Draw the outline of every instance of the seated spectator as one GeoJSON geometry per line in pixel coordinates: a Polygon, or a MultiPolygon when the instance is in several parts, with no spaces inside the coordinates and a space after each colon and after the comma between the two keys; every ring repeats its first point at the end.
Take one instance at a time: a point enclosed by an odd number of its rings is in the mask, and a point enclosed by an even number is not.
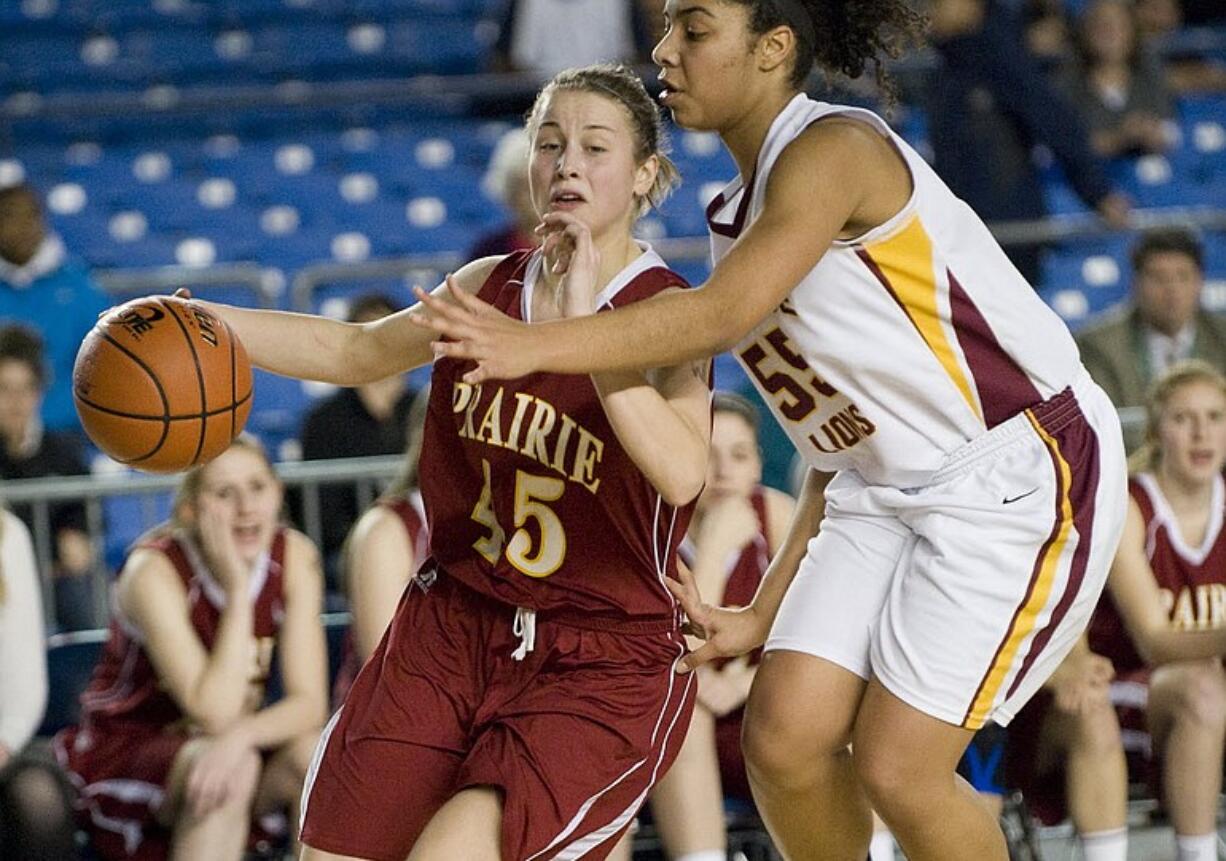
{"type": "MultiPolygon", "coordinates": [[[[413,401],[413,392],[406,388],[403,375],[396,375],[380,381],[352,388],[343,388],[316,404],[305,416],[300,434],[303,460],[315,460],[395,454],[404,451],[408,412],[413,401]]],[[[323,530],[321,548],[330,573],[335,570],[334,562],[346,536],[359,515],[359,506],[354,487],[349,484],[322,485],[319,491],[323,530]]],[[[380,294],[367,294],[357,297],[351,304],[347,318],[349,322],[363,323],[379,319],[400,309],[391,298],[380,294]]],[[[299,504],[296,494],[293,502],[296,510],[299,504]]]]}
{"type": "Polygon", "coordinates": [[[468,256],[472,260],[534,248],[539,243],[534,231],[541,219],[532,202],[529,184],[529,140],[524,128],[514,128],[505,133],[500,139],[491,157],[487,171],[481,184],[486,196],[503,202],[512,217],[511,222],[500,228],[479,238],[468,256]]]}
{"type": "MultiPolygon", "coordinates": [[[[80,439],[73,433],[45,430],[40,415],[45,379],[41,340],[33,330],[15,324],[0,326],[0,479],[11,480],[88,474],[80,439]]],[[[95,578],[97,562],[94,544],[88,534],[84,504],[75,502],[51,506],[49,513],[55,601],[55,618],[60,628],[71,630],[94,627],[99,624],[95,578]]],[[[27,503],[14,507],[14,511],[31,531],[36,528],[33,507],[27,503]]]]}
{"type": "Polygon", "coordinates": [[[170,522],[139,541],[118,575],[110,635],[90,685],[81,698],[82,720],[56,737],[57,752],[81,793],[77,806],[96,852],[103,859],[165,858],[239,861],[248,843],[251,822],[289,807],[291,828],[295,828],[303,780],[327,710],[325,638],[320,623],[322,580],[317,550],[303,535],[278,524],[283,490],[263,450],[249,437],[241,436],[215,460],[184,475],[170,522]],[[275,650],[284,697],[266,705],[266,684],[275,650]]]}
{"type": "Polygon", "coordinates": [[[74,829],[62,777],[53,764],[30,752],[27,747],[41,722],[48,698],[48,681],[39,575],[36,568],[30,535],[23,523],[9,512],[0,510],[0,861],[59,861],[76,857],[74,829]]]}
{"type": "Polygon", "coordinates": [[[1071,44],[1068,24],[1062,0],[1026,0],[1023,9],[1027,52],[1046,67],[1067,60],[1071,53],[1071,44]]]}
{"type": "Polygon", "coordinates": [[[612,2],[608,0],[510,0],[502,17],[500,34],[494,48],[494,66],[499,71],[534,71],[547,78],[565,69],[603,62],[635,62],[646,58],[655,41],[654,18],[643,0],[612,2]]]}
{"type": "MultiPolygon", "coordinates": [[[[1136,21],[1143,40],[1154,41],[1167,38],[1177,33],[1183,26],[1219,25],[1226,22],[1226,7],[1218,0],[1143,0],[1135,0],[1136,21]]],[[[1175,93],[1182,93],[1226,90],[1226,64],[1207,58],[1204,54],[1194,50],[1167,53],[1163,60],[1168,86],[1175,93]]]]}
{"type": "MultiPolygon", "coordinates": [[[[752,404],[738,395],[720,392],[714,395],[712,435],[706,486],[700,497],[680,556],[693,572],[698,588],[718,606],[741,606],[750,604],[773,553],[784,539],[795,501],[788,495],[760,485],[762,464],[758,441],[758,414],[752,404]]],[[[761,654],[760,650],[742,657],[714,662],[699,668],[698,700],[688,733],[672,769],[659,781],[650,799],[656,824],[670,858],[695,860],[724,857],[726,843],[723,801],[725,796],[752,801],[740,745],[744,706],[761,654]]]]}
{"type": "Polygon", "coordinates": [[[95,323],[98,315],[114,302],[93,283],[81,262],[69,256],[60,237],[48,231],[38,197],[32,187],[23,184],[0,189],[0,320],[25,323],[38,329],[43,338],[50,372],[41,418],[48,429],[80,431],[70,389],[72,370],[79,344],[95,323]]]}
{"type": "MultiPolygon", "coordinates": [[[[1200,301],[1204,281],[1202,245],[1191,232],[1181,229],[1160,229],[1145,233],[1133,248],[1131,300],[1080,331],[1077,337],[1084,365],[1118,408],[1143,406],[1149,385],[1176,361],[1191,358],[1203,359],[1218,369],[1226,369],[1226,319],[1201,308],[1200,301]]],[[[1130,451],[1141,443],[1141,428],[1126,425],[1125,439],[1130,451]]]]}
{"type": "Polygon", "coordinates": [[[1120,861],[1126,857],[1127,772],[1122,731],[1144,762],[1155,791],[1171,816],[1180,861],[1217,861],[1216,817],[1226,737],[1226,541],[1223,518],[1226,513],[1226,377],[1202,361],[1175,364],[1156,384],[1148,404],[1148,445],[1132,458],[1140,470],[1132,477],[1126,527],[1104,593],[1084,640],[1014,723],[1012,768],[1031,800],[1057,816],[1063,800],[1086,848],[1085,858],[1120,861]]]}
{"type": "Polygon", "coordinates": [[[1089,132],[1091,145],[1096,154],[1104,158],[1165,151],[1173,142],[1169,123],[1174,113],[1174,106],[1160,65],[1145,49],[1138,32],[1131,5],[1123,0],[1093,0],[1082,14],[1077,31],[1075,58],[1057,75],[1057,83],[1073,102],[1089,132]]]}
{"type": "Polygon", "coordinates": [[[418,462],[429,395],[428,387],[416,396],[408,420],[408,443],[400,473],[384,495],[359,518],[346,542],[343,568],[352,621],[332,699],[337,706],[342,703],[357,673],[378,644],[390,622],[404,590],[428,554],[427,542],[428,536],[423,505],[418,486],[418,462]]]}

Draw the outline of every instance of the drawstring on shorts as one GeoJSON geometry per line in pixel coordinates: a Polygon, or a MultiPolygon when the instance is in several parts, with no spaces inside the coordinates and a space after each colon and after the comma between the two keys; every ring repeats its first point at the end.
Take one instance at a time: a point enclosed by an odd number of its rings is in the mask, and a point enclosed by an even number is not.
{"type": "Polygon", "coordinates": [[[520,638],[520,643],[512,654],[512,658],[517,661],[523,661],[529,652],[534,651],[536,631],[536,611],[522,607],[517,607],[513,624],[513,634],[520,638]]]}

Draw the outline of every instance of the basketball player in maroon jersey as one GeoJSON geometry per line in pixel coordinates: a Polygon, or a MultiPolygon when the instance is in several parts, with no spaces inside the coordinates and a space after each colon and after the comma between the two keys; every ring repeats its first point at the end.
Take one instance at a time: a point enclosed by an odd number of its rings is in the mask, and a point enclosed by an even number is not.
{"type": "Polygon", "coordinates": [[[428,553],[428,534],[418,482],[418,463],[429,388],[416,395],[407,420],[407,445],[400,473],[387,490],[355,523],[346,541],[343,553],[343,573],[352,621],[343,646],[344,651],[333,691],[333,702],[340,706],[363,663],[375,649],[392,619],[401,594],[428,553]]]}
{"type": "MultiPolygon", "coordinates": [[[[419,471],[430,534],[429,556],[406,591],[390,627],[326,730],[305,792],[304,859],[449,859],[604,858],[676,754],[689,722],[696,683],[675,671],[685,653],[678,608],[665,583],[705,476],[710,427],[707,360],[650,371],[579,375],[537,374],[506,385],[471,386],[461,380],[469,362],[435,361],[419,471]]],[[[631,229],[641,212],[663,197],[677,174],[664,155],[661,117],[636,75],[621,67],[598,66],[562,72],[543,89],[529,117],[531,193],[539,213],[559,213],[568,223],[538,250],[473,261],[448,279],[452,289],[473,294],[516,319],[543,320],[595,314],[687,286],[631,229]]],[[[404,313],[359,325],[300,315],[206,305],[234,325],[254,364],[278,373],[351,385],[431,362],[434,336],[404,313]]]]}
{"type": "Polygon", "coordinates": [[[56,753],[80,792],[78,805],[96,852],[104,859],[240,859],[248,842],[249,822],[265,813],[296,806],[310,756],[326,713],[325,644],[320,622],[322,582],[318,553],[307,537],[278,524],[283,491],[261,447],[248,437],[240,437],[213,461],[188,473],[181,484],[172,523],[149,534],[134,547],[118,576],[110,635],[82,702],[82,722],[56,737],[56,753]],[[285,697],[265,706],[265,687],[275,647],[285,697]]]}
{"type": "Polygon", "coordinates": [[[1226,577],[1226,491],[1221,474],[1226,463],[1226,379],[1208,363],[1191,361],[1176,364],[1156,383],[1148,405],[1147,445],[1135,456],[1125,533],[1084,647],[1075,651],[1047,684],[1050,692],[1023,711],[1012,758],[1017,761],[1018,776],[1036,795],[1051,784],[1050,773],[1063,763],[1066,797],[1046,800],[1058,815],[1063,801],[1081,836],[1084,856],[1091,861],[1123,861],[1127,852],[1126,809],[1128,780],[1120,725],[1135,738],[1148,732],[1153,780],[1168,809],[1175,830],[1179,861],[1217,861],[1216,811],[1222,784],[1223,745],[1226,738],[1226,577]],[[1110,698],[1093,694],[1112,675],[1110,698]]]}
{"type": "MultiPolygon", "coordinates": [[[[706,486],[700,498],[681,554],[704,594],[719,596],[721,605],[744,606],[751,602],[772,555],[786,534],[795,502],[787,494],[761,485],[762,464],[758,438],[758,414],[752,403],[738,395],[719,391],[712,400],[713,424],[706,486]]],[[[670,857],[695,861],[725,856],[726,846],[723,796],[751,799],[740,742],[744,705],[761,652],[754,652],[736,659],[714,662],[699,668],[698,700],[690,728],[675,765],[652,793],[651,803],[655,822],[670,857]]]]}

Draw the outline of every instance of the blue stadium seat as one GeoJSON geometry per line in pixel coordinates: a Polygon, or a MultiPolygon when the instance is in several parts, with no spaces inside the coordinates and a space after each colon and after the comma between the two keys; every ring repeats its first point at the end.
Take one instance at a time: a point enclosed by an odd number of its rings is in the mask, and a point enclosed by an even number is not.
{"type": "Polygon", "coordinates": [[[107,526],[104,550],[106,565],[112,570],[119,570],[132,543],[152,527],[170,518],[173,494],[167,491],[137,495],[107,496],[103,500],[103,516],[107,526]]]}
{"type": "Polygon", "coordinates": [[[48,703],[37,735],[48,737],[78,721],[80,712],[79,696],[87,687],[108,635],[108,630],[100,629],[53,634],[47,640],[47,658],[49,682],[48,703]]]}

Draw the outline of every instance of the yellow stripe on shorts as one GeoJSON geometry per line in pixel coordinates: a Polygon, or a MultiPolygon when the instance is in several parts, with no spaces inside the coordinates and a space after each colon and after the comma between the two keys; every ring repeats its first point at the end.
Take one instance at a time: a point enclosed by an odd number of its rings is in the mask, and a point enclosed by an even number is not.
{"type": "Polygon", "coordinates": [[[1028,409],[1025,414],[1048,449],[1060,473],[1060,493],[1058,521],[1054,539],[1043,549],[1037,577],[1032,578],[1032,590],[1013,619],[1010,628],[985,677],[963,722],[963,726],[969,729],[979,729],[986,721],[995,699],[1022,644],[1034,629],[1037,618],[1050,597],[1058,565],[1066,547],[1072,528],[1073,514],[1070,496],[1071,469],[1061,453],[1057,441],[1042,428],[1028,409]]]}

